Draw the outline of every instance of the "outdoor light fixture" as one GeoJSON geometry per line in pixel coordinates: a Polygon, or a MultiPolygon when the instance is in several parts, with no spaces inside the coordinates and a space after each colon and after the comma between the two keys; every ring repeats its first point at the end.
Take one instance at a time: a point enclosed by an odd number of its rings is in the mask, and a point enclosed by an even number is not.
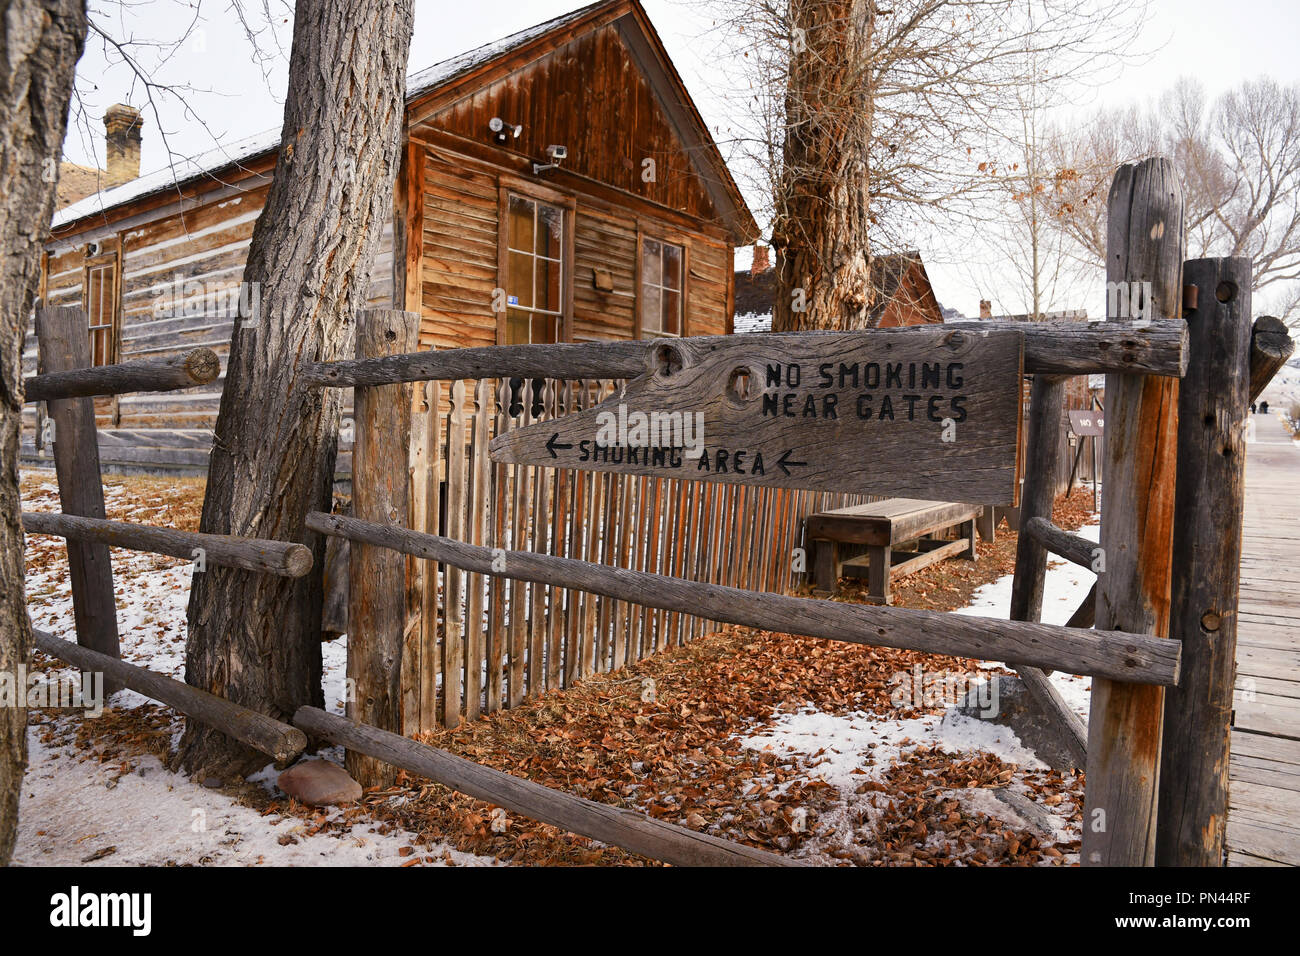
{"type": "Polygon", "coordinates": [[[507,124],[499,117],[494,116],[489,122],[489,128],[494,135],[494,139],[498,145],[506,145],[512,137],[516,139],[522,134],[523,126],[518,124],[507,124]]]}

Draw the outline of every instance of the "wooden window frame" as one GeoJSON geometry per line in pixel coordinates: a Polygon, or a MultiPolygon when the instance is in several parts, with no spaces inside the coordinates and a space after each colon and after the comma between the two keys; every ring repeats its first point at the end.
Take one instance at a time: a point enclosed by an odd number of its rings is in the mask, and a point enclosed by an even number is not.
{"type": "Polygon", "coordinates": [[[643,282],[643,249],[646,239],[682,248],[681,311],[681,328],[677,335],[657,333],[654,337],[686,337],[691,334],[690,309],[690,274],[692,250],[690,237],[658,223],[653,223],[638,219],[637,227],[635,275],[635,320],[634,337],[639,340],[645,338],[643,282]]]}
{"type": "MultiPolygon", "coordinates": [[[[558,319],[557,342],[573,342],[576,199],[574,195],[514,176],[500,175],[498,181],[498,253],[497,288],[505,292],[508,271],[508,211],[510,195],[562,208],[564,233],[561,254],[561,313],[558,319]]],[[[498,345],[506,345],[507,329],[507,309],[496,313],[496,340],[498,345]]]]}
{"type": "Polygon", "coordinates": [[[121,309],[121,263],[120,248],[85,259],[83,266],[82,279],[82,306],[86,319],[92,366],[94,362],[94,330],[106,326],[93,324],[90,312],[90,279],[92,271],[109,268],[112,282],[110,297],[111,311],[108,326],[108,348],[103,365],[117,363],[120,357],[121,309]]]}

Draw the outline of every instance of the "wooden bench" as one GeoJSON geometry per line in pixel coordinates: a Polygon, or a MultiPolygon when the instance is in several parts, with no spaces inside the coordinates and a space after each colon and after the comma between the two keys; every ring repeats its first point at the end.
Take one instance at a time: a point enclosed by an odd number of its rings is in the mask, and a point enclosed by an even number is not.
{"type": "Polygon", "coordinates": [[[896,498],[882,501],[813,514],[806,519],[807,538],[814,542],[814,571],[817,590],[833,594],[838,590],[838,581],[841,576],[867,577],[870,600],[887,605],[892,603],[890,584],[893,578],[916,572],[947,557],[959,555],[970,560],[976,560],[976,522],[984,510],[978,505],[896,498]],[[956,540],[941,540],[930,535],[961,525],[961,536],[956,540]],[[841,545],[855,546],[859,556],[841,559],[841,545]],[[915,541],[915,550],[895,551],[895,547],[915,541]]]}

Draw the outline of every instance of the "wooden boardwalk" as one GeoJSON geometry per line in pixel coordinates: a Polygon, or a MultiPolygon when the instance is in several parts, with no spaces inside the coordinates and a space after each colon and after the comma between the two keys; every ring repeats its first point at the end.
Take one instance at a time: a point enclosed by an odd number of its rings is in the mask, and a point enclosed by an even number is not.
{"type": "Polygon", "coordinates": [[[1273,413],[1254,416],[1256,436],[1248,446],[1234,729],[1231,744],[1231,788],[1227,838],[1230,865],[1300,865],[1300,446],[1294,445],[1273,413]]]}

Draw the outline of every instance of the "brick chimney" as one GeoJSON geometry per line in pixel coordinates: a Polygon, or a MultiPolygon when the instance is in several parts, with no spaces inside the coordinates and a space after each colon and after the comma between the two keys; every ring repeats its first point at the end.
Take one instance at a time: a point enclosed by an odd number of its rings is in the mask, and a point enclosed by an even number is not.
{"type": "Polygon", "coordinates": [[[979,317],[982,319],[992,319],[992,314],[991,301],[981,299],[979,305],[979,317]]]}
{"type": "Polygon", "coordinates": [[[771,268],[770,257],[770,251],[768,247],[756,243],[754,246],[754,251],[751,269],[751,275],[756,276],[766,271],[771,268]]]}
{"type": "Polygon", "coordinates": [[[138,178],[140,171],[141,133],[142,119],[139,111],[124,104],[114,104],[107,109],[104,116],[106,135],[107,172],[105,178],[105,186],[110,188],[138,178]]]}

